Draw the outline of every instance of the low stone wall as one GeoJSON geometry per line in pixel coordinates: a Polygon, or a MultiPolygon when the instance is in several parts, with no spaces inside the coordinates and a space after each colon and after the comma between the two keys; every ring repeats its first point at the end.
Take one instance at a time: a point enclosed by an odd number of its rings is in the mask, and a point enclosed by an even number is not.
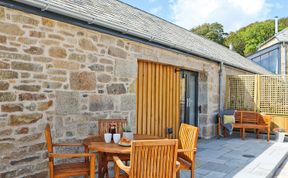
{"type": "Polygon", "coordinates": [[[144,45],[131,41],[114,37],[53,20],[0,6],[0,104],[1,108],[0,121],[0,177],[47,177],[47,156],[43,132],[46,124],[51,124],[54,142],[78,141],[90,135],[95,135],[98,131],[97,123],[99,118],[127,118],[135,131],[136,103],[135,89],[137,70],[137,60],[142,59],[184,67],[200,73],[199,92],[199,104],[202,108],[202,112],[198,116],[201,130],[200,137],[209,138],[215,136],[215,112],[217,112],[219,99],[218,64],[209,62],[203,59],[182,55],[157,48],[144,45]]]}

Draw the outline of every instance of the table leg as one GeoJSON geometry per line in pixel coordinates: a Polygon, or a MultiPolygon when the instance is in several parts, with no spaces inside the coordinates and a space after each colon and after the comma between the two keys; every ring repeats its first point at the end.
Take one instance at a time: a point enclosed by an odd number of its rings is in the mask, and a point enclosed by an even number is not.
{"type": "Polygon", "coordinates": [[[108,166],[109,160],[108,162],[108,157],[107,153],[105,153],[103,159],[103,171],[104,177],[109,178],[109,173],[108,166]]]}
{"type": "Polygon", "coordinates": [[[245,140],[245,128],[243,128],[243,140],[245,140]]]}
{"type": "Polygon", "coordinates": [[[104,178],[103,171],[103,153],[102,152],[98,152],[98,177],[100,178],[104,178]]]}
{"type": "MultiPolygon", "coordinates": [[[[85,153],[89,153],[89,149],[88,146],[85,146],[85,153]]],[[[87,157],[85,157],[85,162],[88,163],[89,162],[89,158],[87,157]]]]}

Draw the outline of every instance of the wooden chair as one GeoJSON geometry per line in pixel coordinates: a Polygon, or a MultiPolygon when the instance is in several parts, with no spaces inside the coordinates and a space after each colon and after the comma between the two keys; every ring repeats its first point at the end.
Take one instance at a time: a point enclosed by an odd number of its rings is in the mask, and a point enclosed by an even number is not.
{"type": "Polygon", "coordinates": [[[119,178],[120,169],[124,171],[130,178],[174,178],[179,167],[179,163],[176,164],[177,160],[177,156],[178,140],[176,139],[163,139],[159,140],[142,140],[132,141],[132,150],[130,160],[130,166],[125,166],[118,156],[113,157],[115,164],[115,178],[119,178]]]}
{"type": "Polygon", "coordinates": [[[116,127],[117,133],[118,133],[122,134],[123,132],[123,127],[127,125],[128,124],[127,119],[100,119],[98,122],[98,126],[99,130],[98,135],[100,136],[104,136],[104,133],[107,132],[108,128],[109,128],[110,124],[114,124],[116,127]]]}
{"type": "Polygon", "coordinates": [[[95,154],[84,153],[70,154],[61,154],[53,153],[53,149],[54,147],[67,146],[85,146],[81,144],[53,144],[52,140],[50,127],[48,123],[45,129],[45,130],[45,133],[46,141],[48,152],[49,166],[50,178],[59,178],[73,176],[84,176],[87,178],[90,174],[90,178],[95,178],[95,158],[96,158],[95,154]],[[54,163],[54,159],[57,158],[81,158],[79,157],[84,157],[86,162],[68,163],[61,164],[55,165],[54,163]],[[89,163],[89,159],[90,157],[90,161],[89,163]]]}
{"type": "MultiPolygon", "coordinates": [[[[196,157],[197,145],[199,129],[197,127],[186,124],[181,124],[179,134],[179,138],[180,142],[179,145],[180,149],[178,151],[178,157],[177,161],[181,162],[180,163],[180,170],[190,170],[191,172],[191,178],[194,178],[194,174],[196,157]]],[[[177,172],[177,177],[180,177],[180,171],[177,172]]]]}
{"type": "MultiPolygon", "coordinates": [[[[122,134],[123,132],[123,127],[127,125],[128,124],[127,119],[99,119],[98,123],[98,127],[99,129],[98,134],[100,137],[104,137],[104,133],[108,131],[110,125],[112,124],[116,126],[116,132],[122,134]]],[[[103,166],[103,170],[100,170],[102,172],[107,176],[105,177],[109,177],[108,166],[108,162],[114,161],[113,160],[113,155],[104,155],[100,153],[99,157],[103,158],[101,159],[105,159],[107,160],[103,160],[105,165],[102,166],[102,162],[101,165],[98,167],[101,169],[103,166]]],[[[116,155],[118,156],[122,159],[120,160],[125,160],[126,164],[130,160],[130,156],[128,155],[116,155]]]]}

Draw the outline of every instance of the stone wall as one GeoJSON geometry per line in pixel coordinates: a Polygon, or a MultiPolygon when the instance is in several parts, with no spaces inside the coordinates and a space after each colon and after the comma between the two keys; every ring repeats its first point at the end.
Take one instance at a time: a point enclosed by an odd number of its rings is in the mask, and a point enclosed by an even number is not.
{"type": "Polygon", "coordinates": [[[203,110],[199,115],[199,120],[201,131],[200,136],[207,138],[213,137],[216,133],[215,120],[215,114],[218,110],[219,98],[219,65],[199,58],[184,55],[126,40],[34,15],[0,6],[0,105],[1,109],[0,120],[0,177],[47,177],[47,156],[43,132],[46,124],[51,123],[54,142],[78,141],[90,135],[94,135],[98,132],[97,121],[101,118],[127,118],[135,131],[136,101],[135,89],[137,70],[137,61],[141,59],[184,67],[190,70],[199,72],[199,104],[203,110]]]}

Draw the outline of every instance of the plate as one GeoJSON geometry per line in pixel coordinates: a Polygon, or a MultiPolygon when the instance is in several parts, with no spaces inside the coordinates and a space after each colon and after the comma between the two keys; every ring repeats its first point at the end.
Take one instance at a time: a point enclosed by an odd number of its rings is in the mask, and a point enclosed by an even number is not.
{"type": "Polygon", "coordinates": [[[117,143],[121,146],[126,147],[130,147],[132,145],[130,144],[125,144],[117,143]]]}

